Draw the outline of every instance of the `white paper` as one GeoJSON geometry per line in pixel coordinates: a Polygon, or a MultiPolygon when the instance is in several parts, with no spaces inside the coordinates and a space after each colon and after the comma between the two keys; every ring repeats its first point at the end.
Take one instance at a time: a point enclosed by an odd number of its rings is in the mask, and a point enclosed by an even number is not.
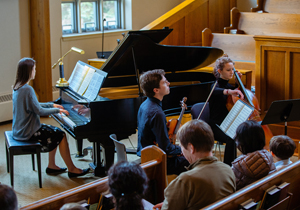
{"type": "Polygon", "coordinates": [[[80,87],[78,91],[79,94],[81,95],[85,94],[84,93],[87,89],[95,71],[94,69],[88,67],[86,74],[83,81],[82,82],[80,87]]]}
{"type": "Polygon", "coordinates": [[[235,136],[237,127],[242,123],[247,120],[250,115],[253,111],[253,108],[250,107],[243,103],[242,101],[238,100],[232,108],[220,126],[220,130],[221,128],[227,135],[233,139],[235,136]]]}
{"type": "Polygon", "coordinates": [[[90,81],[90,83],[86,91],[83,96],[91,101],[92,101],[97,97],[98,93],[103,81],[104,77],[104,76],[96,72],[93,75],[93,76],[90,81]]]}
{"type": "Polygon", "coordinates": [[[69,87],[73,89],[77,93],[81,85],[82,81],[83,81],[87,71],[89,68],[88,66],[84,66],[77,62],[77,63],[68,82],[69,82],[69,87]]]}

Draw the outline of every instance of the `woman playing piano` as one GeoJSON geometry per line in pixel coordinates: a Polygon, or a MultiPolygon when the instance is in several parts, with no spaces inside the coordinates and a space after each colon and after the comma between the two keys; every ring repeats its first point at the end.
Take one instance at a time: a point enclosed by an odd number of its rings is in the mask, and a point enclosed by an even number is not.
{"type": "Polygon", "coordinates": [[[50,103],[39,103],[36,96],[33,88],[27,83],[31,80],[35,78],[36,70],[35,60],[29,58],[24,58],[19,61],[15,83],[13,87],[13,135],[14,139],[22,141],[27,141],[31,140],[40,142],[42,146],[42,152],[49,152],[49,162],[45,173],[53,175],[63,173],[68,169],[68,175],[70,178],[84,175],[88,173],[89,168],[83,170],[76,167],[73,163],[71,158],[67,140],[64,132],[58,128],[53,126],[40,123],[40,116],[53,114],[56,113],[63,113],[67,115],[69,114],[61,105],[50,103]],[[60,168],[55,163],[55,156],[57,148],[57,145],[59,145],[60,154],[68,168],[60,168]]]}
{"type": "MultiPolygon", "coordinates": [[[[220,130],[216,125],[220,125],[225,118],[229,112],[226,107],[227,99],[227,95],[240,96],[242,100],[244,96],[240,90],[234,89],[238,86],[235,87],[228,83],[233,76],[234,63],[226,54],[216,60],[214,70],[214,75],[218,82],[209,100],[210,116],[210,120],[209,124],[213,131],[215,139],[216,140],[223,143],[226,143],[224,158],[224,163],[225,163],[231,166],[231,162],[235,159],[236,155],[236,146],[234,141],[220,130]]],[[[238,72],[238,73],[241,78],[241,73],[238,72]]]]}

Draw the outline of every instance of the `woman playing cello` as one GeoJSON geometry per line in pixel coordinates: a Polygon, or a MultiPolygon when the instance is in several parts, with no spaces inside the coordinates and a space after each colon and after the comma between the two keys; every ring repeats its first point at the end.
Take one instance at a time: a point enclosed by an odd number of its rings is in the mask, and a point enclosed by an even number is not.
{"type": "MultiPolygon", "coordinates": [[[[236,155],[236,146],[234,141],[220,130],[216,125],[216,124],[220,125],[225,118],[229,112],[226,107],[227,99],[228,95],[239,96],[242,100],[244,97],[243,93],[239,90],[234,88],[238,87],[237,83],[235,87],[229,84],[228,81],[233,77],[234,71],[233,72],[234,66],[234,62],[226,55],[225,55],[216,60],[214,70],[214,74],[218,82],[209,100],[210,116],[210,121],[209,123],[213,131],[215,139],[216,140],[223,143],[226,143],[224,158],[224,163],[225,163],[231,166],[231,162],[235,159],[236,155]]],[[[238,73],[240,78],[242,73],[238,73]]]]}

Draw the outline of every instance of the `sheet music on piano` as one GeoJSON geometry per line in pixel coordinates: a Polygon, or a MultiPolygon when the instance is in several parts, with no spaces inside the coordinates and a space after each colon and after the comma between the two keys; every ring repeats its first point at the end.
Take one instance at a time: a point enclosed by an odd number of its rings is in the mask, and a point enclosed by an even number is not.
{"type": "Polygon", "coordinates": [[[94,101],[98,94],[105,78],[106,78],[107,74],[107,73],[94,67],[87,64],[81,61],[78,61],[68,81],[70,85],[69,86],[70,90],[71,89],[90,101],[94,101]]]}

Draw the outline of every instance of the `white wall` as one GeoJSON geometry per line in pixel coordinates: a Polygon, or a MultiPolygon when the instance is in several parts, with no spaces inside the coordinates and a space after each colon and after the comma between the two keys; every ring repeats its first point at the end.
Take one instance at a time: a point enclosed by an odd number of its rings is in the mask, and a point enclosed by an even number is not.
{"type": "Polygon", "coordinates": [[[19,0],[11,0],[7,1],[5,0],[1,0],[0,3],[0,47],[0,79],[1,77],[0,84],[0,95],[12,92],[11,87],[14,84],[17,63],[20,58],[21,54],[20,42],[20,38],[21,32],[20,34],[19,0]]]}

